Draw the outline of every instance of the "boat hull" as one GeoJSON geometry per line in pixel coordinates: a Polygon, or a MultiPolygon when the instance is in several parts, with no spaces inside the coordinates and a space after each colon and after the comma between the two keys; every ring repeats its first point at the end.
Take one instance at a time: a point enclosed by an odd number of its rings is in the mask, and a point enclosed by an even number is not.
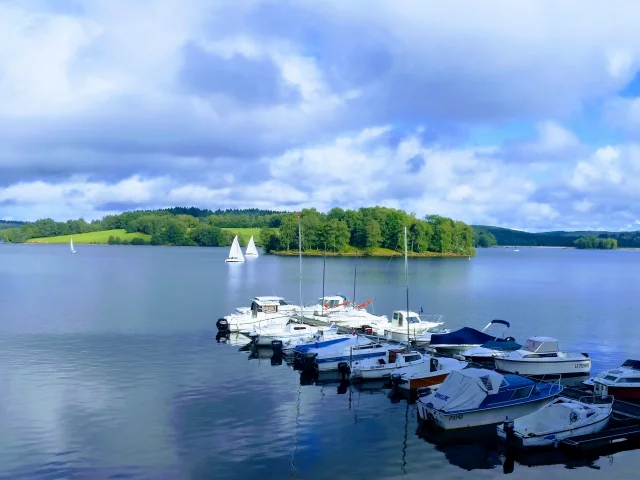
{"type": "MultiPolygon", "coordinates": [[[[532,435],[524,436],[516,431],[514,434],[514,440],[519,448],[537,448],[551,446],[559,441],[576,436],[590,434],[599,432],[606,428],[610,421],[611,415],[604,416],[600,416],[599,420],[593,423],[575,428],[554,432],[548,432],[538,435],[532,435]]],[[[503,441],[507,441],[507,435],[500,424],[497,428],[498,437],[503,441]]]]}
{"type": "Polygon", "coordinates": [[[577,376],[583,376],[588,374],[591,369],[591,359],[587,358],[571,360],[557,361],[535,361],[513,360],[497,357],[494,359],[497,370],[520,375],[538,377],[548,375],[562,375],[563,378],[577,376]]]}
{"type": "Polygon", "coordinates": [[[621,387],[609,386],[601,384],[594,382],[594,390],[596,394],[607,395],[611,395],[617,399],[636,400],[640,400],[640,387],[621,387]]]}
{"type": "Polygon", "coordinates": [[[387,355],[387,350],[381,350],[369,352],[365,354],[343,355],[327,358],[315,359],[314,366],[315,370],[319,372],[338,370],[338,365],[343,362],[347,362],[375,358],[382,358],[387,355]]]}
{"type": "Polygon", "coordinates": [[[398,385],[399,388],[405,390],[413,390],[430,387],[441,384],[446,379],[450,372],[451,371],[445,372],[435,372],[431,375],[417,378],[412,378],[400,381],[398,385]]]}
{"type": "Polygon", "coordinates": [[[244,317],[238,317],[228,316],[223,318],[228,321],[229,331],[232,333],[241,333],[253,330],[254,327],[279,325],[283,327],[289,322],[290,318],[288,317],[279,316],[276,318],[269,318],[255,319],[250,316],[244,317]]]}
{"type": "Polygon", "coordinates": [[[229,263],[243,263],[244,261],[244,259],[232,259],[228,258],[224,260],[226,261],[224,262],[229,263]]]}
{"type": "Polygon", "coordinates": [[[452,344],[450,345],[432,345],[432,347],[439,353],[446,355],[454,355],[459,354],[463,352],[468,349],[481,346],[477,344],[469,345],[460,345],[452,344]]]}
{"type": "Polygon", "coordinates": [[[422,402],[418,402],[418,414],[421,419],[427,421],[432,422],[439,427],[446,430],[498,424],[505,421],[506,418],[515,419],[534,412],[551,402],[554,398],[549,396],[532,401],[509,406],[472,411],[458,412],[447,413],[428,406],[422,402]]]}
{"type": "Polygon", "coordinates": [[[254,342],[256,346],[267,347],[272,345],[271,341],[278,340],[284,342],[292,340],[295,341],[303,339],[309,339],[313,337],[314,333],[307,333],[296,335],[275,334],[271,335],[267,335],[263,334],[259,335],[255,338],[254,342]]]}

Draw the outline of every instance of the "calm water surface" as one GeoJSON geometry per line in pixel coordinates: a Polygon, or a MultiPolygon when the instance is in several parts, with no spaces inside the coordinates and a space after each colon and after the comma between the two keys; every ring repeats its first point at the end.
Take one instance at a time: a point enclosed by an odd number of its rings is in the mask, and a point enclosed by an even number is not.
{"type": "MultiPolygon", "coordinates": [[[[77,246],[78,255],[68,255],[68,246],[0,245],[0,478],[149,478],[156,479],[375,478],[492,478],[504,475],[505,458],[491,442],[430,442],[419,436],[415,405],[389,397],[389,390],[351,387],[341,394],[335,382],[301,385],[300,375],[284,363],[272,362],[268,351],[253,359],[236,344],[220,344],[215,341],[215,320],[256,295],[274,293],[299,302],[299,259],[264,256],[241,265],[225,265],[226,249],[101,246],[77,246]]],[[[522,341],[529,335],[557,336],[563,348],[591,353],[595,371],[619,365],[626,357],[637,357],[640,344],[637,289],[640,282],[640,251],[584,251],[522,248],[519,253],[504,249],[481,250],[475,259],[410,259],[411,308],[444,315],[448,327],[470,326],[480,328],[495,317],[512,321],[511,335],[522,341]]],[[[514,465],[512,474],[522,478],[637,478],[640,451],[629,451],[589,460],[572,461],[553,455],[531,456],[514,465]]],[[[404,307],[404,267],[401,259],[359,259],[356,301],[375,297],[375,312],[387,314],[404,307]]],[[[327,259],[326,293],[353,294],[354,259],[327,259]]],[[[322,259],[303,259],[303,301],[308,304],[322,294],[322,259]]]]}

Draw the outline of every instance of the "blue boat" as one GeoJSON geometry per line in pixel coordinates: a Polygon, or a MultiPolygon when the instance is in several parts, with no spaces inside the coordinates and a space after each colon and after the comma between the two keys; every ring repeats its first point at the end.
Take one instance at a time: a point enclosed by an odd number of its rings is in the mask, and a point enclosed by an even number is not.
{"type": "Polygon", "coordinates": [[[435,334],[431,335],[430,345],[440,353],[453,354],[457,354],[474,347],[478,347],[490,341],[500,342],[511,341],[515,340],[511,337],[503,338],[485,333],[486,330],[493,325],[501,325],[505,326],[505,331],[510,327],[510,323],[504,320],[495,319],[485,326],[482,331],[477,330],[469,327],[465,327],[449,333],[435,334]]]}
{"type": "Polygon", "coordinates": [[[496,424],[512,420],[531,413],[550,403],[563,389],[558,380],[553,383],[537,381],[511,374],[503,375],[494,371],[485,369],[465,369],[456,371],[452,371],[436,391],[418,400],[418,411],[420,418],[434,423],[445,430],[496,424]]]}

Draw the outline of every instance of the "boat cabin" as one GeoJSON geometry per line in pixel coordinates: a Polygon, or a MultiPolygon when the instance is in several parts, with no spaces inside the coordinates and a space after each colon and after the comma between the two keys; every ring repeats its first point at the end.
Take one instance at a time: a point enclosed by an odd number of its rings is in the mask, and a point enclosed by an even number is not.
{"type": "Polygon", "coordinates": [[[636,384],[640,387],[640,361],[628,359],[624,362],[621,367],[605,372],[594,379],[596,381],[610,385],[614,383],[618,386],[622,386],[625,384],[636,384]]]}
{"type": "Polygon", "coordinates": [[[251,307],[252,316],[256,317],[258,313],[277,313],[280,305],[282,304],[277,300],[267,300],[261,299],[264,297],[255,297],[252,302],[251,307]]]}
{"type": "Polygon", "coordinates": [[[558,357],[559,348],[557,339],[549,337],[530,337],[521,349],[524,353],[523,358],[535,358],[554,357],[558,357]]]}
{"type": "Polygon", "coordinates": [[[332,308],[349,303],[346,297],[340,295],[335,296],[327,296],[319,298],[315,306],[317,307],[332,308]]]}
{"type": "Polygon", "coordinates": [[[388,321],[392,326],[397,327],[406,327],[407,323],[412,324],[417,324],[421,323],[420,315],[412,311],[394,311],[392,317],[388,321]]]}
{"type": "Polygon", "coordinates": [[[257,296],[253,298],[253,301],[262,302],[277,302],[280,306],[293,305],[285,300],[283,297],[273,296],[257,296]]]}

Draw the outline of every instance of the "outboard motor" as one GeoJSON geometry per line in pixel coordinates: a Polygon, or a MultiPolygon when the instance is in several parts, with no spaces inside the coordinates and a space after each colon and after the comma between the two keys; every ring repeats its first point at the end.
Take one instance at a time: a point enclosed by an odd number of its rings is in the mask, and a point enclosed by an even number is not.
{"type": "Polygon", "coordinates": [[[401,374],[398,374],[396,373],[391,375],[391,379],[390,380],[392,384],[394,387],[398,387],[400,383],[401,378],[401,374]]]}
{"type": "Polygon", "coordinates": [[[430,372],[434,372],[437,371],[438,367],[438,361],[436,358],[432,357],[430,359],[430,372]]]}
{"type": "Polygon", "coordinates": [[[343,380],[347,379],[345,378],[350,375],[351,371],[349,364],[346,362],[340,362],[337,367],[338,371],[341,375],[343,380]]]}
{"type": "Polygon", "coordinates": [[[273,350],[274,355],[282,356],[283,342],[280,340],[272,340],[271,342],[271,346],[273,350]]]}
{"type": "Polygon", "coordinates": [[[301,356],[300,362],[302,371],[303,370],[315,370],[314,367],[315,359],[318,353],[314,353],[304,352],[301,356]]]}
{"type": "Polygon", "coordinates": [[[229,324],[227,320],[223,318],[220,318],[216,323],[216,327],[217,327],[219,331],[229,331],[229,324]]]}

